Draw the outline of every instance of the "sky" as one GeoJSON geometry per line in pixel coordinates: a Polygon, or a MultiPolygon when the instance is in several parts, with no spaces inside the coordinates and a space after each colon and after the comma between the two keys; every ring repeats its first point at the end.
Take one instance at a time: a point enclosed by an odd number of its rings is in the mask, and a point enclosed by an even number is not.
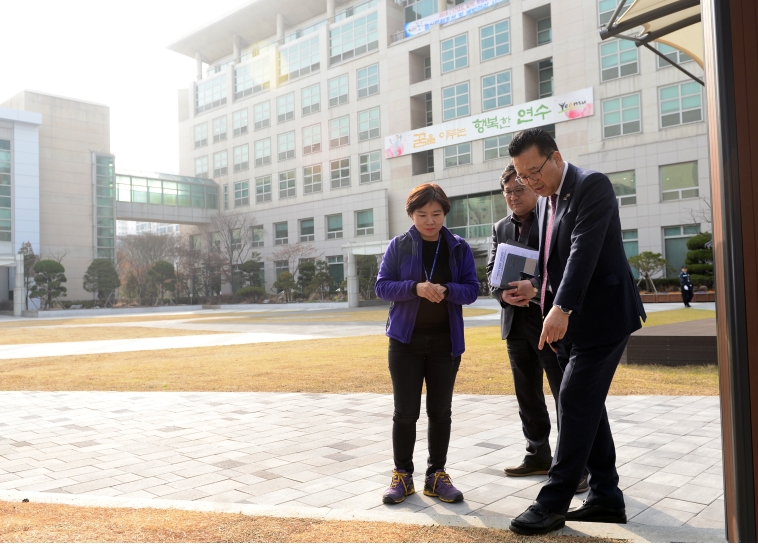
{"type": "Polygon", "coordinates": [[[179,88],[188,88],[195,75],[195,60],[168,50],[167,45],[239,6],[244,0],[97,0],[0,0],[0,49],[3,53],[0,80],[0,103],[23,90],[32,90],[110,105],[111,152],[116,156],[117,169],[178,173],[179,155],[178,147],[177,98],[179,88]]]}

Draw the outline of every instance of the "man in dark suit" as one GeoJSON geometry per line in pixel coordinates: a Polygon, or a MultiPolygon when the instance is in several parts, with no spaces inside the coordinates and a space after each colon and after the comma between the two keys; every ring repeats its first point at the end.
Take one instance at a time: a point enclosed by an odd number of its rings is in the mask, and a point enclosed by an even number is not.
{"type": "Polygon", "coordinates": [[[685,307],[690,308],[690,303],[694,295],[693,290],[693,286],[690,277],[687,266],[683,266],[679,277],[682,296],[683,301],[685,307]]]}
{"type": "MultiPolygon", "coordinates": [[[[525,298],[512,290],[491,287],[492,296],[501,304],[501,337],[506,342],[523,431],[527,444],[525,457],[520,465],[504,468],[506,476],[515,477],[547,474],[552,461],[552,456],[549,441],[551,426],[543,392],[543,369],[557,406],[558,394],[563,374],[555,353],[547,346],[537,349],[542,327],[542,318],[538,297],[525,298]]],[[[486,271],[489,280],[493,269],[498,245],[509,240],[518,242],[539,250],[539,231],[536,221],[536,206],[539,196],[530,189],[516,182],[515,168],[511,162],[500,177],[500,187],[512,214],[493,225],[492,242],[486,271]]],[[[579,485],[577,493],[588,490],[585,478],[579,485]]]]}
{"type": "Polygon", "coordinates": [[[540,234],[539,279],[512,283],[520,296],[531,297],[536,287],[541,289],[540,303],[544,317],[539,347],[547,345],[556,350],[559,363],[564,372],[559,395],[559,436],[548,480],[531,506],[511,522],[510,529],[520,534],[544,534],[564,526],[565,520],[626,523],[623,493],[618,487],[615,449],[605,405],[612,379],[631,333],[641,328],[640,317],[646,317],[623,246],[618,208],[611,182],[604,174],[579,168],[564,161],[552,137],[542,129],[526,129],[513,139],[509,148],[517,173],[517,180],[540,195],[537,217],[540,234]],[[580,508],[568,513],[570,502],[585,466],[590,470],[589,495],[580,508]]]}

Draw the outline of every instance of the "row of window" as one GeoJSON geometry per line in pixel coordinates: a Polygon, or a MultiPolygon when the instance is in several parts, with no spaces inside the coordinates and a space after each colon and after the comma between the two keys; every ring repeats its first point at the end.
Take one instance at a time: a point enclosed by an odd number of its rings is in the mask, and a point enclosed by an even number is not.
{"type": "MultiPolygon", "coordinates": [[[[289,45],[283,45],[277,48],[270,46],[252,50],[241,57],[241,64],[234,68],[233,77],[233,98],[237,100],[270,89],[272,76],[271,71],[271,55],[276,54],[277,79],[279,84],[307,75],[321,68],[319,35],[311,35],[289,45]]],[[[358,17],[329,31],[329,44],[330,66],[335,64],[378,49],[378,15],[375,11],[358,17]]],[[[200,113],[225,104],[227,95],[225,74],[197,84],[195,92],[195,111],[200,113]]],[[[218,66],[219,70],[233,64],[233,60],[218,66]]]]}
{"type": "Polygon", "coordinates": [[[11,144],[9,140],[0,140],[0,241],[7,242],[11,242],[11,226],[12,222],[11,217],[11,144]]]}
{"type": "MultiPolygon", "coordinates": [[[[679,272],[680,267],[685,264],[688,251],[687,242],[691,237],[700,233],[700,225],[678,225],[674,226],[662,227],[661,232],[663,239],[663,255],[669,265],[673,267],[674,271],[669,271],[666,275],[671,275],[675,277],[679,272]]],[[[625,253],[627,258],[634,256],[639,254],[638,235],[638,229],[622,230],[622,236],[625,253]]],[[[638,274],[633,270],[636,278],[638,274]]]]}
{"type": "MultiPolygon", "coordinates": [[[[360,184],[372,183],[381,180],[381,151],[376,151],[359,155],[359,180],[360,184]]],[[[229,185],[223,185],[223,203],[224,209],[229,209],[231,203],[235,207],[250,206],[250,180],[231,183],[232,192],[231,199],[229,193],[229,185]]],[[[330,161],[329,182],[331,189],[349,187],[351,181],[350,158],[330,161]]],[[[302,194],[322,193],[324,182],[321,164],[302,167],[302,194]]],[[[297,197],[297,190],[296,169],[278,173],[278,185],[276,186],[279,200],[297,197]]],[[[255,203],[263,203],[272,201],[273,188],[271,174],[255,178],[255,203]]]]}
{"type": "MultiPolygon", "coordinates": [[[[659,166],[659,177],[662,202],[699,197],[699,182],[697,161],[659,166]]],[[[635,170],[607,174],[613,185],[619,206],[636,205],[636,177],[635,170]]]]}

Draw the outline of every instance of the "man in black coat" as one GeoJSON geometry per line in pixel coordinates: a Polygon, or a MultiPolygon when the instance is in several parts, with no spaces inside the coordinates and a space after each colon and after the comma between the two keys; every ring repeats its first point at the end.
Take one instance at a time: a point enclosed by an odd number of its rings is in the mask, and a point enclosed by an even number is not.
{"type": "Polygon", "coordinates": [[[690,308],[690,303],[694,295],[693,290],[693,286],[690,277],[687,266],[683,266],[679,277],[682,296],[683,301],[685,307],[690,308]]]}
{"type": "MultiPolygon", "coordinates": [[[[501,304],[501,338],[507,341],[507,347],[522,427],[526,442],[526,454],[521,464],[504,468],[505,474],[510,477],[517,477],[547,474],[552,461],[549,439],[551,425],[543,391],[543,370],[557,406],[558,394],[563,374],[555,353],[547,345],[539,350],[538,345],[542,327],[542,319],[538,296],[527,299],[517,294],[514,289],[507,290],[491,287],[492,296],[501,304]]],[[[539,231],[536,221],[536,206],[539,196],[529,188],[515,182],[515,168],[511,162],[500,177],[500,187],[512,214],[493,224],[492,241],[486,272],[489,281],[493,269],[498,245],[509,240],[518,242],[539,250],[539,231]]],[[[587,481],[584,477],[577,489],[577,494],[588,490],[587,481]]]]}
{"type": "Polygon", "coordinates": [[[512,140],[509,148],[517,173],[517,181],[528,186],[539,195],[537,218],[540,231],[539,279],[514,283],[519,294],[529,298],[539,286],[544,318],[539,348],[546,344],[557,351],[558,361],[564,372],[559,395],[559,436],[548,480],[531,506],[511,522],[510,530],[522,534],[544,534],[562,527],[566,520],[626,523],[625,506],[615,465],[616,454],[605,405],[612,379],[631,333],[641,328],[640,318],[646,317],[635,282],[624,252],[618,208],[611,181],[604,174],[579,168],[564,161],[552,137],[537,127],[523,131],[512,140]],[[586,466],[590,473],[588,497],[580,508],[568,513],[568,507],[586,466]]]}

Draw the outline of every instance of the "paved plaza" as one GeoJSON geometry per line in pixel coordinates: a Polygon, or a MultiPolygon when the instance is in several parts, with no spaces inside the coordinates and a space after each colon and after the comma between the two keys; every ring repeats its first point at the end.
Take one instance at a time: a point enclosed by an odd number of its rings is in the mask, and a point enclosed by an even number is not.
{"type": "MultiPolygon", "coordinates": [[[[391,468],[391,396],[374,394],[208,393],[3,392],[0,407],[0,498],[110,505],[164,506],[239,511],[248,513],[463,524],[503,527],[534,500],[545,477],[505,478],[503,466],[520,461],[525,446],[514,396],[457,395],[454,400],[453,428],[448,467],[456,485],[466,494],[464,503],[448,505],[418,493],[396,506],[381,505],[381,491],[388,485],[391,468]]],[[[629,525],[569,524],[580,532],[597,536],[614,527],[611,536],[642,540],[724,541],[719,409],[717,397],[610,397],[607,404],[617,445],[619,470],[630,520],[629,525]]],[[[418,426],[416,487],[421,489],[426,450],[426,423],[422,417],[418,426]]]]}

